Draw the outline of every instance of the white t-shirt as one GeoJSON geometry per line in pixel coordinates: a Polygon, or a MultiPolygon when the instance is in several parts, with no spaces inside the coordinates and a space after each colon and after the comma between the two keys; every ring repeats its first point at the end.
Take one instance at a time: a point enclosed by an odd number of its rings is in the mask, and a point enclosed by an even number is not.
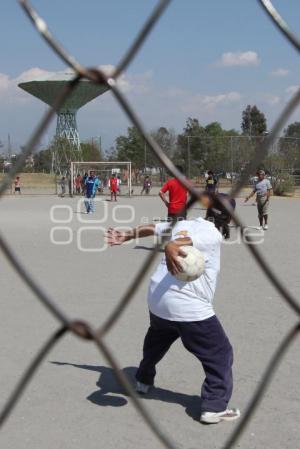
{"type": "MultiPolygon", "coordinates": [[[[177,280],[167,269],[165,256],[163,257],[152,276],[150,282],[148,294],[148,305],[151,312],[158,317],[172,321],[182,321],[186,322],[195,321],[202,321],[214,315],[213,304],[212,304],[216,286],[217,278],[220,268],[220,249],[222,237],[219,231],[215,228],[214,224],[201,218],[189,221],[183,220],[178,222],[171,231],[170,241],[179,238],[188,237],[192,239],[194,247],[201,251],[205,260],[205,271],[198,279],[192,282],[185,282],[177,280]]],[[[155,228],[155,234],[159,236],[163,235],[170,230],[170,223],[158,223],[155,228]]]]}
{"type": "Polygon", "coordinates": [[[254,192],[256,192],[257,196],[260,197],[265,197],[268,191],[272,189],[272,186],[269,180],[265,178],[263,180],[259,181],[256,182],[254,188],[254,192]]]}

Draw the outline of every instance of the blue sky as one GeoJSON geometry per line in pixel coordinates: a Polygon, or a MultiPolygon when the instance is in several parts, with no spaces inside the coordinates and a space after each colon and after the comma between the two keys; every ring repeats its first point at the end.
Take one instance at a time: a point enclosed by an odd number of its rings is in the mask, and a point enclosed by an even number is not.
{"type": "MultiPolygon", "coordinates": [[[[242,109],[249,103],[256,104],[265,112],[270,126],[299,82],[298,56],[296,52],[275,28],[255,0],[174,0],[137,57],[122,79],[124,91],[145,122],[149,130],[162,125],[181,131],[188,116],[197,117],[203,125],[213,121],[220,121],[224,127],[239,129],[242,109]]],[[[152,0],[112,0],[108,2],[97,0],[50,0],[36,0],[32,2],[57,37],[85,65],[115,65],[144,20],[156,3],[152,0]]],[[[18,146],[26,140],[45,108],[43,104],[19,90],[16,85],[24,74],[30,77],[36,73],[35,68],[51,72],[63,70],[64,65],[37,35],[31,24],[15,0],[1,0],[0,43],[0,140],[6,141],[9,132],[14,146],[18,146]]],[[[78,115],[79,131],[83,139],[101,135],[105,149],[113,144],[115,137],[126,130],[129,122],[112,98],[109,92],[81,110],[78,115]]],[[[274,0],[274,4],[295,30],[299,29],[300,4],[298,0],[274,0]]],[[[44,144],[50,139],[54,131],[54,123],[44,137],[44,144]]],[[[298,110],[291,120],[300,119],[298,110]]]]}

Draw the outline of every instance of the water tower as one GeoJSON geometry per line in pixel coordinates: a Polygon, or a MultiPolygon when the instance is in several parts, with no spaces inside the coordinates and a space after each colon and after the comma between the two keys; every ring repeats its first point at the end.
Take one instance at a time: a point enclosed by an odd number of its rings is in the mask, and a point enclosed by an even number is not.
{"type": "MultiPolygon", "coordinates": [[[[58,174],[65,174],[69,169],[71,161],[82,161],[82,155],[80,145],[80,140],[77,125],[76,116],[77,110],[109,89],[104,85],[97,85],[87,80],[80,80],[76,87],[60,109],[56,111],[57,113],[56,139],[52,151],[52,171],[58,174]]],[[[20,83],[19,87],[42,101],[52,107],[54,107],[55,100],[63,90],[66,84],[75,77],[73,72],[68,71],[66,72],[60,72],[53,74],[42,76],[30,81],[20,83]]]]}

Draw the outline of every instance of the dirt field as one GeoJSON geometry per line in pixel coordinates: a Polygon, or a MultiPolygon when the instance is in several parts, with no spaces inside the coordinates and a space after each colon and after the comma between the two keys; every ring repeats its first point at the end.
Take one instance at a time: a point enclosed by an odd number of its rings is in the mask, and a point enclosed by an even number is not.
{"type": "MultiPolygon", "coordinates": [[[[121,198],[117,205],[99,200],[95,216],[83,216],[75,198],[59,198],[52,196],[6,196],[0,203],[1,228],[17,255],[39,282],[69,316],[86,320],[97,326],[105,320],[151,248],[151,238],[139,243],[94,253],[103,246],[103,229],[115,224],[116,219],[126,221],[125,226],[131,226],[166,214],[158,198],[121,198]],[[54,223],[50,217],[51,207],[59,205],[67,208],[52,210],[55,219],[69,221],[65,223],[54,223]],[[62,245],[52,243],[71,239],[70,243],[62,245]],[[93,224],[94,218],[102,222],[93,224]],[[68,229],[53,229],[60,226],[68,229]]],[[[141,449],[161,448],[118,385],[110,368],[92,344],[88,344],[68,335],[52,352],[40,369],[0,434],[0,447],[4,449],[141,449]]],[[[243,244],[234,242],[238,234],[233,228],[231,244],[223,244],[222,267],[215,302],[216,311],[230,338],[235,351],[234,377],[235,383],[232,405],[244,410],[271,355],[296,318],[261,272],[243,244]]],[[[221,424],[212,428],[199,424],[199,395],[203,372],[197,360],[185,351],[180,342],[176,342],[159,366],[155,390],[141,401],[181,449],[201,448],[208,449],[220,448],[236,424],[221,424]]],[[[4,403],[28,362],[57,325],[55,321],[22,282],[1,253],[0,346],[0,406],[4,403]]],[[[265,448],[280,449],[296,449],[299,445],[300,362],[298,341],[289,351],[263,401],[237,447],[245,449],[265,448]]],[[[272,198],[270,230],[265,234],[261,249],[267,259],[295,295],[299,296],[299,235],[300,200],[272,198]]],[[[141,356],[143,338],[148,325],[146,298],[148,276],[117,325],[108,335],[107,342],[126,373],[132,379],[141,356]]],[[[244,207],[239,199],[237,211],[249,226],[257,226],[256,209],[251,204],[244,207]]],[[[196,208],[189,213],[191,218],[204,212],[196,208]]]]}

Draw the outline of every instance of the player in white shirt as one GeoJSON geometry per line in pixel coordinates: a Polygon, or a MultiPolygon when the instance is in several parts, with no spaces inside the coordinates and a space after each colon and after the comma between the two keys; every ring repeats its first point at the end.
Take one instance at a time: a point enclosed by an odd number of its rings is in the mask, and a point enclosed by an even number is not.
{"type": "Polygon", "coordinates": [[[145,338],[143,350],[143,357],[136,375],[138,393],[147,393],[154,384],[157,363],[161,360],[175,341],[180,337],[186,349],[197,357],[202,364],[206,376],[201,391],[201,422],[208,423],[217,423],[221,421],[231,421],[237,419],[240,415],[239,410],[227,408],[232,394],[233,385],[232,374],[233,353],[231,345],[213,309],[213,300],[220,267],[220,251],[222,236],[212,223],[201,218],[189,221],[183,220],[178,222],[172,230],[170,223],[161,223],[154,225],[146,225],[124,232],[113,229],[107,230],[107,242],[112,246],[121,244],[129,240],[153,235],[160,236],[168,234],[169,243],[165,245],[165,255],[156,268],[151,278],[148,294],[148,305],[150,313],[150,326],[145,338]],[[176,279],[173,275],[182,270],[181,266],[177,259],[178,255],[185,257],[184,252],[180,248],[185,245],[192,245],[201,251],[205,259],[205,270],[202,276],[193,282],[183,282],[176,279]]]}

